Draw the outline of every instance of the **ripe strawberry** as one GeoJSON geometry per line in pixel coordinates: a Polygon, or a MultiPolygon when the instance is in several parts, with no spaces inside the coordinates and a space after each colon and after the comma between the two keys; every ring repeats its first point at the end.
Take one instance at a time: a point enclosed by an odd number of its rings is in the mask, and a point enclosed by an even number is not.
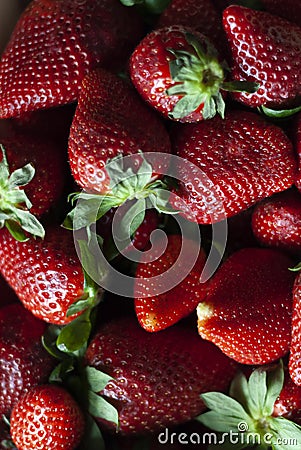
{"type": "Polygon", "coordinates": [[[233,61],[232,75],[235,80],[254,82],[259,83],[259,89],[254,93],[248,93],[242,92],[233,94],[234,98],[249,106],[256,107],[263,105],[269,108],[284,109],[291,108],[300,104],[301,90],[301,28],[283,19],[263,11],[255,11],[245,7],[232,5],[223,12],[223,23],[231,50],[233,61]]]}
{"type": "Polygon", "coordinates": [[[301,113],[299,113],[296,118],[294,125],[294,136],[293,140],[298,160],[298,172],[296,177],[295,184],[301,193],[301,113]]]}
{"type": "Polygon", "coordinates": [[[294,386],[284,372],[282,362],[276,366],[259,367],[251,373],[248,379],[242,372],[237,374],[230,386],[229,396],[216,392],[210,392],[200,395],[210,410],[196,419],[209,428],[219,432],[223,432],[223,443],[232,448],[233,444],[229,446],[229,435],[231,440],[232,431],[235,433],[236,442],[240,444],[240,448],[253,447],[258,447],[264,450],[286,448],[293,448],[294,444],[285,445],[289,442],[299,443],[301,438],[301,427],[290,420],[294,417],[298,418],[300,413],[300,389],[294,386]],[[286,405],[289,400],[291,402],[287,411],[286,405]]]}
{"type": "Polygon", "coordinates": [[[218,270],[211,280],[207,297],[199,305],[197,309],[198,317],[198,329],[201,337],[213,342],[228,356],[243,364],[265,364],[285,355],[289,351],[291,328],[292,302],[292,292],[294,280],[294,274],[287,269],[293,265],[292,259],[277,250],[269,249],[245,248],[231,255],[218,270]]]}
{"type": "Polygon", "coordinates": [[[301,358],[301,324],[300,320],[301,300],[301,272],[299,272],[295,280],[293,292],[293,311],[292,320],[291,343],[290,350],[289,367],[290,375],[294,383],[301,387],[301,368],[300,364],[301,358]]]}
{"type": "Polygon", "coordinates": [[[67,391],[56,385],[44,385],[33,388],[22,397],[15,406],[12,412],[11,421],[11,432],[12,438],[18,449],[23,450],[30,450],[34,449],[45,450],[72,450],[76,449],[82,438],[84,429],[84,418],[79,406],[67,391]]]}
{"type": "Polygon", "coordinates": [[[296,164],[291,143],[282,130],[255,113],[235,110],[228,113],[223,121],[219,116],[201,123],[182,126],[175,130],[173,136],[173,147],[176,154],[194,164],[179,164],[178,171],[178,176],[181,181],[178,193],[181,200],[179,205],[174,201],[175,208],[183,209],[183,199],[187,207],[186,216],[193,216],[199,223],[208,224],[230,217],[246,209],[261,199],[288,188],[293,184],[296,168],[296,164]]]}
{"type": "Polygon", "coordinates": [[[159,238],[153,245],[153,251],[156,253],[145,253],[138,264],[136,271],[136,276],[134,288],[135,309],[140,325],[146,330],[152,332],[158,331],[169,327],[194,311],[199,302],[203,300],[207,291],[207,285],[199,281],[205,264],[206,258],[204,251],[200,248],[194,263],[192,265],[190,272],[187,268],[187,258],[190,258],[194,262],[193,257],[197,243],[179,235],[169,235],[167,246],[163,253],[164,246],[164,242],[163,238],[159,238]],[[171,289],[166,290],[167,277],[172,286],[171,289]],[[161,294],[157,294],[163,287],[166,292],[161,294]],[[185,254],[180,255],[183,246],[185,254]],[[188,275],[183,278],[183,273],[188,275]]]}
{"type": "Polygon", "coordinates": [[[24,112],[61,105],[75,101],[78,96],[81,82],[85,74],[92,68],[99,65],[107,67],[120,69],[130,53],[132,48],[139,40],[142,34],[141,21],[136,15],[125,7],[117,0],[34,0],[23,13],[15,28],[8,45],[2,56],[0,67],[0,118],[15,117],[24,112]]]}
{"type": "Polygon", "coordinates": [[[77,300],[88,297],[88,293],[84,291],[84,274],[74,246],[72,233],[58,226],[53,226],[46,229],[46,235],[44,240],[36,240],[32,238],[25,242],[18,242],[5,230],[0,230],[0,269],[2,274],[21,300],[25,307],[31,311],[35,316],[49,323],[62,325],[71,321],[75,316],[66,316],[69,307],[77,300]]]}
{"type": "Polygon", "coordinates": [[[130,74],[132,81],[142,98],[152,107],[161,113],[164,117],[183,122],[194,122],[213,117],[217,112],[223,117],[225,106],[224,101],[225,91],[230,90],[250,89],[254,93],[255,85],[226,82],[226,65],[209,39],[204,35],[190,28],[186,28],[180,25],[174,25],[151,31],[137,46],[130,58],[130,74]]]}
{"type": "MultiPolygon", "coordinates": [[[[115,379],[111,380],[102,392],[107,399],[112,401],[119,411],[119,430],[121,434],[144,433],[151,431],[157,431],[164,427],[187,421],[203,410],[203,405],[200,399],[200,393],[208,389],[225,390],[235,371],[235,363],[222,354],[216,347],[198,337],[193,330],[177,325],[159,333],[148,333],[140,327],[135,320],[125,317],[119,320],[114,320],[100,327],[91,342],[86,353],[86,363],[98,369],[102,369],[115,379]]],[[[107,428],[111,424],[99,422],[107,428]]]]}
{"type": "Polygon", "coordinates": [[[266,246],[278,247],[290,251],[301,254],[301,194],[296,190],[290,189],[263,200],[255,206],[252,218],[252,228],[255,235],[259,242],[266,246]]]}
{"type": "Polygon", "coordinates": [[[18,302],[1,308],[0,311],[0,416],[5,415],[9,416],[12,408],[22,395],[32,387],[42,383],[46,382],[55,364],[55,360],[49,355],[43,347],[41,342],[41,338],[46,329],[46,324],[36,318],[29,312],[18,302]]]}

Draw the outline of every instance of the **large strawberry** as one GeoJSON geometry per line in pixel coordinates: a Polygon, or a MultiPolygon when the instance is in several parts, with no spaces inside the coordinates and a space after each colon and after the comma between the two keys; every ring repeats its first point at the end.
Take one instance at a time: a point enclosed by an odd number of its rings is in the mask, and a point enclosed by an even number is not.
{"type": "Polygon", "coordinates": [[[173,147],[176,154],[192,164],[182,162],[178,164],[178,177],[181,181],[178,192],[181,199],[174,202],[176,208],[183,209],[183,199],[187,206],[187,215],[194,216],[197,221],[204,224],[219,221],[226,217],[232,216],[246,209],[261,199],[289,188],[293,183],[296,170],[296,164],[291,142],[280,128],[270,123],[255,113],[236,110],[228,112],[224,120],[217,116],[209,121],[205,121],[197,124],[189,124],[178,126],[173,135],[173,147]]]}
{"type": "Polygon", "coordinates": [[[140,20],[117,0],[34,0],[23,13],[15,28],[8,45],[2,56],[0,67],[0,117],[4,118],[17,116],[24,112],[73,102],[77,99],[82,79],[89,70],[97,65],[115,68],[120,68],[126,60],[132,48],[139,40],[142,34],[140,20]]]}
{"type": "Polygon", "coordinates": [[[270,108],[283,109],[292,108],[300,104],[301,94],[301,29],[296,25],[274,15],[261,11],[256,11],[245,7],[232,5],[223,12],[223,22],[231,50],[233,61],[232,75],[234,79],[258,83],[260,88],[254,93],[233,93],[235,98],[245,104],[253,107],[264,106],[270,108]]]}
{"type": "Polygon", "coordinates": [[[301,113],[299,113],[296,118],[294,124],[294,136],[293,140],[297,156],[298,162],[298,171],[295,182],[296,185],[300,191],[301,193],[301,113]]]}
{"type": "Polygon", "coordinates": [[[80,442],[83,435],[85,422],[83,414],[79,406],[70,394],[61,387],[54,385],[42,385],[31,389],[19,400],[12,411],[11,422],[11,432],[12,438],[18,449],[27,450],[37,449],[42,450],[75,450],[80,442]]]}
{"type": "Polygon", "coordinates": [[[150,32],[137,46],[130,59],[130,76],[139,93],[146,102],[167,118],[184,122],[193,122],[211,118],[218,112],[223,117],[225,106],[224,99],[225,91],[246,89],[252,92],[257,89],[253,83],[227,82],[227,66],[209,39],[205,36],[192,28],[179,25],[173,25],[150,32]]]}
{"type": "Polygon", "coordinates": [[[252,217],[252,228],[256,237],[261,244],[271,247],[277,247],[297,253],[301,254],[301,194],[296,190],[291,189],[275,195],[262,201],[256,205],[252,217]]]}
{"type": "Polygon", "coordinates": [[[46,329],[46,323],[36,318],[18,302],[0,309],[0,416],[5,415],[9,416],[12,408],[22,395],[32,387],[38,384],[46,382],[55,364],[55,360],[46,351],[43,347],[41,342],[41,338],[46,329]]]}
{"type": "Polygon", "coordinates": [[[220,347],[223,352],[240,363],[249,364],[265,364],[285,355],[289,351],[291,330],[291,323],[293,296],[292,292],[295,275],[288,270],[293,264],[293,260],[278,250],[270,249],[246,248],[231,255],[218,270],[210,282],[208,295],[199,305],[197,309],[198,317],[198,329],[202,338],[207,339],[220,347]]]}
{"type": "MultiPolygon", "coordinates": [[[[148,333],[139,326],[135,319],[125,317],[119,320],[114,320],[100,327],[91,342],[86,353],[86,364],[103,370],[113,377],[101,393],[119,409],[119,431],[124,434],[156,431],[167,426],[184,422],[192,418],[205,409],[199,395],[209,389],[224,391],[235,371],[235,363],[222,354],[215,346],[203,340],[192,330],[178,325],[157,333],[148,333]]],[[[103,425],[110,426],[110,424],[100,421],[103,425]]]]}
{"type": "Polygon", "coordinates": [[[301,386],[301,344],[300,346],[301,338],[301,323],[300,319],[301,303],[301,272],[299,272],[295,280],[293,292],[293,312],[292,321],[291,344],[290,350],[289,369],[291,377],[295,384],[301,386]]]}
{"type": "Polygon", "coordinates": [[[198,303],[205,297],[206,293],[207,285],[200,281],[201,275],[205,264],[206,258],[204,251],[200,248],[194,259],[195,251],[198,247],[198,243],[178,235],[169,235],[167,246],[163,253],[164,245],[164,238],[159,238],[153,245],[153,249],[156,253],[146,253],[141,257],[136,270],[136,276],[134,289],[135,305],[136,314],[141,326],[148,331],[154,332],[168,327],[172,325],[195,310],[198,303]],[[190,270],[188,268],[188,257],[192,262],[190,270]],[[171,284],[171,288],[166,290],[167,282],[171,284]],[[183,247],[184,254],[180,254],[183,247]],[[163,289],[165,292],[158,294],[163,289]]]}

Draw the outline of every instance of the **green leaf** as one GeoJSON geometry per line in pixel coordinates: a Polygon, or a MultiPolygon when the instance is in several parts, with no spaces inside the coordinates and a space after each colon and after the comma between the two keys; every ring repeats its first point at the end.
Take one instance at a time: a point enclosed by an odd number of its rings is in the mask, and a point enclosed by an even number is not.
{"type": "Polygon", "coordinates": [[[136,200],[125,213],[120,222],[118,228],[118,233],[114,233],[117,234],[112,237],[120,243],[119,247],[123,249],[127,247],[131,242],[131,238],[142,223],[144,219],[145,215],[146,202],[144,198],[136,200]]]}
{"type": "Polygon", "coordinates": [[[9,168],[8,164],[4,147],[1,143],[0,146],[0,150],[2,153],[2,159],[0,162],[0,182],[1,186],[6,183],[9,177],[9,168]]]}
{"type": "Polygon", "coordinates": [[[30,235],[44,239],[45,235],[45,231],[42,225],[35,216],[28,211],[23,211],[25,210],[18,209],[16,213],[18,219],[23,230],[28,232],[30,235]]]}
{"type": "Polygon", "coordinates": [[[82,314],[67,325],[63,327],[58,337],[56,342],[57,346],[60,351],[68,353],[72,353],[77,351],[86,346],[91,332],[90,310],[87,310],[82,314]]]}
{"type": "Polygon", "coordinates": [[[296,266],[292,268],[288,268],[288,270],[295,272],[299,271],[300,269],[301,271],[301,262],[299,262],[296,266]]]}
{"type": "Polygon", "coordinates": [[[87,414],[85,418],[85,432],[82,440],[80,446],[79,444],[78,450],[105,450],[105,443],[99,427],[94,419],[88,414],[87,414]]]}
{"type": "Polygon", "coordinates": [[[286,419],[283,417],[276,417],[272,419],[271,425],[272,431],[274,435],[272,439],[272,447],[276,450],[295,450],[301,447],[301,427],[295,423],[286,419]]]}
{"type": "Polygon", "coordinates": [[[242,372],[238,372],[237,374],[232,381],[231,385],[230,386],[229,395],[240,403],[246,411],[247,413],[252,415],[252,406],[254,405],[249,405],[248,401],[250,397],[249,389],[249,385],[246,377],[242,372]]]}
{"type": "Polygon", "coordinates": [[[89,298],[85,298],[87,299],[81,299],[75,302],[69,306],[66,316],[69,317],[79,312],[81,312],[91,306],[91,299],[89,298]]]}
{"type": "Polygon", "coordinates": [[[61,360],[62,358],[67,356],[59,350],[56,345],[56,342],[59,335],[61,331],[62,327],[55,325],[50,325],[46,330],[46,331],[42,337],[42,344],[48,353],[54,357],[55,358],[61,360]]]}
{"type": "Polygon", "coordinates": [[[86,376],[91,390],[96,393],[100,392],[101,391],[105,388],[109,381],[113,380],[113,378],[105,373],[90,366],[87,366],[85,369],[86,376]]]}
{"type": "Polygon", "coordinates": [[[49,383],[61,383],[65,380],[66,375],[74,370],[74,366],[72,358],[68,358],[60,362],[53,370],[50,375],[48,379],[49,383]]]}
{"type": "Polygon", "coordinates": [[[226,91],[233,92],[239,92],[254,93],[259,89],[260,85],[259,83],[253,82],[234,80],[236,81],[224,82],[222,83],[221,88],[222,89],[226,91]]]}
{"type": "Polygon", "coordinates": [[[259,109],[259,111],[265,115],[265,116],[276,119],[281,119],[288,118],[296,114],[301,111],[301,106],[296,107],[296,108],[284,110],[276,110],[266,107],[263,104],[259,109]]]}
{"type": "Polygon", "coordinates": [[[80,250],[80,257],[81,261],[84,271],[86,280],[89,276],[89,282],[92,286],[93,283],[100,285],[100,282],[107,274],[102,262],[99,258],[97,253],[97,249],[94,248],[94,244],[91,240],[88,242],[85,240],[78,239],[77,243],[80,250]]]}
{"type": "Polygon", "coordinates": [[[13,189],[27,185],[33,179],[35,174],[35,170],[32,164],[30,163],[28,164],[27,164],[23,167],[16,170],[12,172],[8,179],[8,183],[10,188],[13,189]]]}
{"type": "Polygon", "coordinates": [[[175,210],[169,203],[170,197],[170,193],[167,189],[157,189],[153,191],[155,192],[150,193],[148,199],[153,207],[159,212],[161,213],[175,215],[179,213],[179,210],[175,210]]]}
{"type": "Polygon", "coordinates": [[[5,221],[5,225],[8,230],[15,240],[19,241],[20,242],[25,242],[29,240],[28,234],[27,236],[22,229],[22,227],[17,222],[13,220],[8,219],[5,221]]]}
{"type": "Polygon", "coordinates": [[[208,428],[218,432],[222,432],[229,433],[232,429],[232,431],[239,432],[238,427],[242,420],[238,417],[231,416],[227,415],[223,415],[221,412],[215,411],[209,411],[195,418],[198,421],[208,428]]]}
{"type": "Polygon", "coordinates": [[[91,415],[96,418],[100,418],[106,421],[113,423],[117,426],[119,422],[117,409],[102,397],[95,393],[89,390],[88,395],[89,402],[88,406],[88,410],[91,415]]]}
{"type": "Polygon", "coordinates": [[[266,371],[259,368],[253,371],[250,376],[248,381],[249,389],[249,405],[252,404],[252,418],[258,419],[263,416],[263,412],[267,391],[267,386],[266,381],[267,375],[266,371]]]}
{"type": "Polygon", "coordinates": [[[284,382],[284,375],[283,364],[281,360],[274,370],[267,372],[267,391],[263,409],[263,415],[272,415],[274,407],[275,402],[282,390],[284,382]]]}

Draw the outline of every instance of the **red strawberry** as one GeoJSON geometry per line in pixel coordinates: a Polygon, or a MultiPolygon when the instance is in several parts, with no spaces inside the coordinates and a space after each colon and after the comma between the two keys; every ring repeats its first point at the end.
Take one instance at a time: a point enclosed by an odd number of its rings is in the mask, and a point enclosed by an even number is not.
{"type": "Polygon", "coordinates": [[[5,230],[0,230],[0,270],[7,281],[14,290],[24,305],[28,309],[37,317],[50,323],[62,325],[71,321],[75,316],[66,317],[67,309],[76,301],[89,295],[84,290],[84,277],[82,267],[75,249],[72,233],[60,227],[54,226],[46,229],[46,235],[44,240],[36,240],[32,238],[25,242],[18,242],[5,230]]]}
{"type": "Polygon", "coordinates": [[[164,427],[187,421],[203,410],[203,405],[200,399],[200,393],[208,389],[225,390],[235,371],[235,363],[222,354],[216,347],[198,337],[194,331],[177,325],[158,333],[148,333],[139,326],[135,320],[126,317],[111,322],[99,328],[91,342],[86,353],[86,364],[105,371],[115,379],[110,381],[102,392],[105,397],[116,405],[119,411],[119,431],[123,434],[157,431],[164,427]]]}
{"type": "Polygon", "coordinates": [[[289,351],[291,327],[292,303],[292,291],[294,279],[294,274],[288,270],[294,263],[289,257],[277,250],[268,249],[246,248],[231,255],[218,270],[210,282],[208,296],[198,305],[198,329],[201,337],[215,343],[228,356],[243,364],[265,364],[285,355],[289,351]]]}
{"type": "Polygon", "coordinates": [[[293,382],[299,386],[301,386],[301,323],[300,319],[301,303],[301,273],[300,271],[295,280],[293,292],[293,312],[292,321],[291,344],[290,351],[289,368],[290,374],[293,382]]]}
{"type": "Polygon", "coordinates": [[[24,112],[61,105],[75,101],[78,96],[81,82],[85,74],[92,68],[99,65],[114,68],[120,68],[126,60],[132,48],[139,40],[142,34],[140,19],[134,13],[125,7],[117,0],[34,0],[23,13],[15,28],[8,45],[2,56],[0,67],[0,117],[4,118],[17,116],[24,112]]]}
{"type": "Polygon", "coordinates": [[[42,450],[75,450],[79,444],[83,435],[84,427],[84,418],[79,406],[67,391],[60,387],[55,385],[44,385],[33,388],[22,397],[14,407],[11,418],[11,432],[12,438],[18,449],[27,450],[37,449],[42,450]]]}
{"type": "Polygon", "coordinates": [[[273,416],[277,417],[281,416],[286,418],[300,425],[301,423],[301,387],[296,385],[292,380],[289,375],[288,370],[285,370],[284,377],[284,384],[282,389],[279,395],[274,404],[273,416]]]}
{"type": "Polygon", "coordinates": [[[164,239],[160,238],[154,242],[153,253],[145,253],[138,264],[136,271],[136,276],[134,289],[135,305],[136,314],[141,326],[146,330],[153,332],[167,328],[194,311],[199,302],[206,296],[207,284],[201,283],[200,279],[205,263],[206,259],[204,251],[200,248],[194,265],[193,263],[190,271],[187,268],[187,257],[192,259],[198,244],[190,239],[183,238],[179,235],[169,235],[167,246],[163,253],[164,245],[164,239]],[[165,290],[168,277],[168,282],[172,282],[172,289],[165,290]],[[179,255],[183,247],[185,254],[179,255]],[[163,288],[166,292],[157,294],[163,288]]]}
{"type": "Polygon", "coordinates": [[[46,330],[46,324],[36,318],[29,312],[18,302],[0,309],[0,417],[3,414],[9,416],[12,408],[22,395],[32,387],[42,383],[46,382],[55,364],[55,360],[49,355],[43,347],[40,339],[46,330]]]}
{"type": "Polygon", "coordinates": [[[175,153],[194,165],[179,163],[178,176],[181,181],[178,193],[181,199],[180,204],[174,201],[174,206],[183,210],[183,200],[187,207],[186,215],[193,216],[200,223],[206,224],[222,220],[223,218],[232,216],[246,209],[261,199],[288,188],[293,184],[296,168],[296,164],[291,143],[282,130],[254,113],[241,111],[230,111],[223,120],[219,117],[197,124],[188,124],[175,130],[173,136],[175,153]]]}
{"type": "Polygon", "coordinates": [[[296,118],[294,125],[295,125],[294,134],[294,139],[293,139],[297,156],[298,160],[298,171],[297,176],[295,182],[295,184],[300,191],[301,193],[301,113],[299,113],[296,118]]]}
{"type": "Polygon", "coordinates": [[[233,60],[232,76],[236,80],[255,82],[259,83],[259,89],[254,93],[234,93],[234,98],[249,106],[256,107],[263,105],[269,108],[284,109],[299,106],[301,95],[301,28],[283,19],[263,11],[255,11],[245,7],[232,5],[223,12],[223,20],[224,26],[230,46],[233,60]]]}
{"type": "Polygon", "coordinates": [[[254,210],[252,218],[252,228],[255,235],[259,242],[266,246],[274,246],[301,254],[301,194],[296,190],[290,189],[266,199],[257,204],[254,210]]]}
{"type": "Polygon", "coordinates": [[[139,44],[134,51],[130,59],[130,76],[136,88],[144,100],[165,117],[183,122],[193,122],[213,117],[217,112],[223,117],[225,106],[223,98],[226,90],[250,88],[254,92],[255,85],[226,83],[226,71],[227,67],[210,41],[207,37],[191,28],[186,28],[180,25],[174,25],[150,32],[139,44]]]}

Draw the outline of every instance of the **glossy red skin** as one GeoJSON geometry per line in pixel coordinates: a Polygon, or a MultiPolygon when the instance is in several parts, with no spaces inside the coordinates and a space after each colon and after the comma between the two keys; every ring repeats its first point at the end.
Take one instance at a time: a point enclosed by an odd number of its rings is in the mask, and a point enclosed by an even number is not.
{"type": "Polygon", "coordinates": [[[84,281],[82,268],[76,252],[73,240],[73,234],[59,226],[46,228],[46,236],[44,240],[30,238],[28,241],[21,243],[15,240],[6,229],[0,230],[0,270],[3,276],[14,290],[25,307],[31,311],[35,316],[49,323],[62,325],[71,321],[76,316],[66,317],[67,308],[83,294],[83,285],[84,281]]]}
{"type": "Polygon", "coordinates": [[[299,113],[296,118],[295,120],[294,127],[294,135],[293,140],[297,157],[298,163],[298,170],[295,182],[295,184],[301,193],[301,113],[299,113]]]}
{"type": "MultiPolygon", "coordinates": [[[[4,147],[10,171],[11,172],[24,166],[30,162],[35,168],[35,175],[31,182],[25,187],[25,191],[32,204],[31,213],[37,216],[41,216],[48,211],[50,207],[58,201],[62,194],[64,186],[64,180],[66,172],[66,167],[64,151],[60,144],[44,137],[38,136],[35,133],[14,129],[12,124],[2,124],[0,131],[0,142],[4,147]]],[[[2,152],[0,158],[2,161],[2,152]]]]}
{"type": "Polygon", "coordinates": [[[85,74],[94,67],[99,65],[120,70],[133,48],[142,36],[142,30],[141,19],[117,0],[34,0],[23,13],[14,31],[3,55],[0,65],[0,118],[15,117],[25,112],[57,106],[75,101],[79,93],[81,82],[85,74]]]}
{"type": "Polygon", "coordinates": [[[173,150],[175,154],[189,161],[199,168],[202,172],[182,166],[178,169],[178,176],[181,181],[178,193],[180,201],[172,200],[176,209],[183,209],[183,200],[186,204],[185,216],[191,217],[203,224],[210,224],[235,215],[253,205],[258,201],[275,193],[285,190],[293,184],[296,171],[296,163],[291,142],[280,128],[267,122],[264,118],[252,112],[237,111],[228,111],[224,120],[217,116],[212,119],[196,124],[188,124],[175,129],[173,135],[173,150]]]}
{"type": "Polygon", "coordinates": [[[296,190],[290,189],[264,200],[256,205],[252,217],[252,226],[253,232],[258,240],[261,244],[270,247],[276,247],[293,252],[301,254],[301,194],[296,190]]]}
{"type": "MultiPolygon", "coordinates": [[[[152,431],[158,431],[167,426],[184,423],[206,409],[200,398],[200,393],[213,390],[226,391],[236,369],[235,363],[222,354],[215,346],[199,338],[194,330],[185,328],[177,325],[159,333],[148,333],[140,327],[136,320],[125,317],[119,320],[115,320],[99,328],[91,342],[86,353],[86,363],[104,371],[113,377],[114,381],[110,381],[102,393],[116,405],[119,411],[120,426],[119,432],[123,434],[144,433],[152,431]]],[[[104,426],[111,427],[107,422],[104,426]]]]}
{"type": "MultiPolygon", "coordinates": [[[[175,57],[166,49],[171,48],[175,50],[185,50],[194,53],[193,49],[186,41],[185,33],[189,32],[199,39],[206,50],[209,41],[206,37],[192,28],[184,27],[180,25],[171,26],[152,31],[141,41],[132,54],[129,62],[131,79],[134,85],[141,96],[149,105],[160,113],[166,118],[169,118],[169,114],[181,97],[177,95],[168,96],[165,91],[176,83],[171,80],[169,66],[169,61],[175,57]]],[[[197,109],[185,117],[181,118],[179,122],[193,122],[202,120],[203,103],[197,109]]]]}
{"type": "Polygon", "coordinates": [[[293,313],[292,320],[291,341],[290,352],[289,365],[289,369],[290,375],[293,381],[296,385],[301,386],[301,323],[300,319],[301,303],[301,272],[298,272],[295,280],[293,292],[293,313]]]}
{"type": "Polygon", "coordinates": [[[31,450],[35,448],[42,450],[72,450],[76,449],[81,440],[84,429],[84,418],[79,406],[67,391],[56,385],[42,385],[34,388],[24,395],[15,406],[12,412],[11,421],[11,433],[13,441],[19,449],[26,450],[31,450]]]}
{"type": "MultiPolygon", "coordinates": [[[[116,75],[102,69],[93,71],[84,79],[81,93],[70,131],[69,144],[69,160],[72,173],[75,180],[80,186],[89,191],[100,193],[110,192],[110,180],[106,171],[105,166],[109,160],[121,154],[125,156],[135,154],[139,151],[170,153],[170,142],[168,134],[160,118],[144,104],[133,88],[125,81],[116,75]]],[[[155,173],[162,171],[170,159],[160,156],[156,162],[157,166],[153,168],[155,173]]],[[[134,165],[139,163],[139,157],[134,160],[134,165]]]]}
{"type": "Polygon", "coordinates": [[[301,387],[296,385],[292,380],[289,375],[288,370],[285,370],[285,374],[284,383],[282,390],[274,405],[273,416],[282,416],[289,420],[301,425],[301,387]]]}
{"type": "Polygon", "coordinates": [[[292,292],[295,275],[287,269],[293,265],[293,260],[285,254],[273,249],[245,248],[231,255],[218,270],[210,282],[208,294],[204,301],[200,303],[200,308],[205,308],[204,312],[198,313],[198,329],[201,337],[213,342],[228,356],[243,364],[263,364],[271,362],[283,356],[289,351],[290,343],[292,307],[293,300],[292,292]]]}
{"type": "MultiPolygon", "coordinates": [[[[144,329],[150,332],[155,332],[167,328],[176,323],[182,318],[187,316],[195,310],[199,302],[203,300],[207,292],[207,283],[200,283],[200,277],[206,261],[206,256],[203,249],[200,248],[199,255],[193,268],[183,281],[179,282],[179,273],[185,270],[185,260],[182,261],[182,268],[179,264],[175,279],[175,287],[165,293],[158,295],[152,294],[152,291],[158,287],[159,282],[154,282],[150,279],[164,273],[173,267],[178,257],[182,246],[188,250],[191,246],[191,254],[198,243],[191,240],[182,238],[182,235],[169,235],[167,247],[163,254],[150,263],[150,256],[142,255],[141,259],[136,269],[134,290],[135,306],[136,314],[140,324],[144,329]],[[141,297],[141,293],[150,295],[146,298],[141,297]]],[[[157,254],[160,255],[164,247],[161,239],[155,242],[157,254]]]]}
{"type": "Polygon", "coordinates": [[[41,338],[46,330],[46,323],[36,318],[19,302],[0,309],[0,415],[5,414],[8,418],[12,408],[24,393],[38,384],[46,382],[50,374],[56,363],[54,359],[46,351],[42,345],[41,338]]]}
{"type": "Polygon", "coordinates": [[[232,77],[237,80],[243,80],[260,83],[259,89],[254,94],[240,93],[233,93],[234,98],[247,105],[253,107],[264,105],[271,108],[284,109],[299,105],[301,96],[301,30],[298,26],[278,17],[263,11],[256,11],[245,7],[232,5],[223,12],[223,24],[231,50],[233,62],[232,77]]]}

